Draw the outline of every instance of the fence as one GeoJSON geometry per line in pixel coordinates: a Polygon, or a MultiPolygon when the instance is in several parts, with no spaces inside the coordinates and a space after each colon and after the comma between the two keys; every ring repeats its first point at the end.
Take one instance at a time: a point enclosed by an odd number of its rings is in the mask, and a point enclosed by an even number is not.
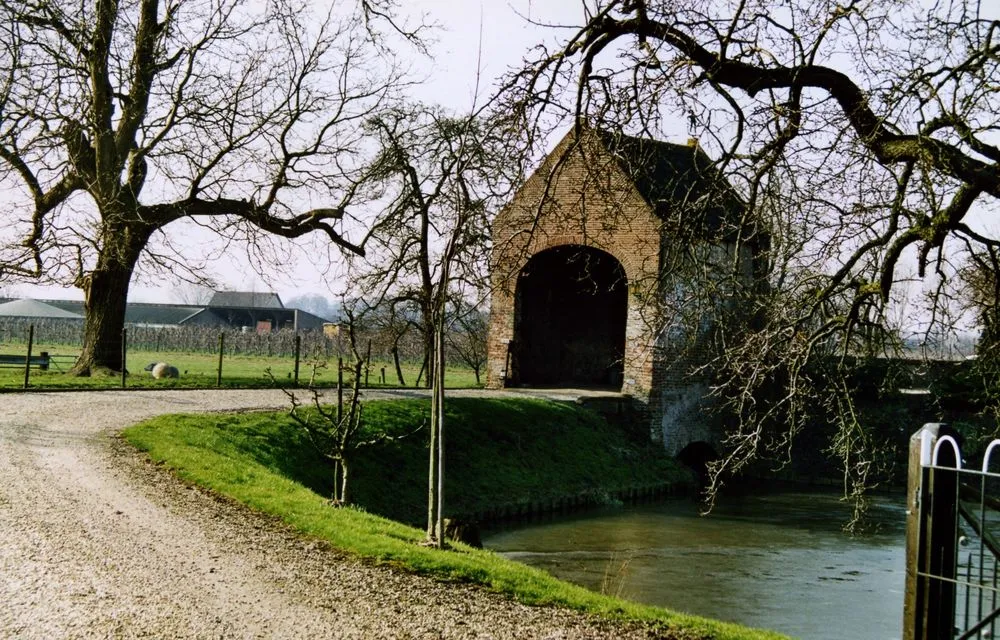
{"type": "Polygon", "coordinates": [[[998,602],[998,560],[1000,556],[1000,501],[994,498],[1000,490],[1000,472],[990,471],[992,454],[1000,452],[1000,440],[995,440],[986,448],[980,468],[965,466],[957,433],[944,424],[927,424],[911,437],[908,487],[906,549],[907,560],[903,640],[963,640],[995,637],[996,627],[1000,626],[998,602]]]}
{"type": "MultiPolygon", "coordinates": [[[[341,347],[336,338],[327,336],[320,330],[297,332],[289,328],[276,331],[263,333],[226,330],[226,355],[242,355],[268,357],[288,357],[294,354],[297,334],[301,337],[301,346],[303,357],[319,356],[328,358],[336,356],[341,347]]],[[[130,326],[128,328],[128,347],[129,351],[215,353],[218,349],[219,327],[198,326],[176,327],[130,326]]],[[[82,343],[82,325],[78,322],[69,323],[64,321],[42,320],[33,322],[19,319],[0,319],[0,343],[15,344],[26,344],[29,326],[34,325],[35,342],[79,348],[82,343]]]]}
{"type": "MultiPolygon", "coordinates": [[[[194,378],[210,376],[221,387],[224,377],[232,384],[260,384],[259,378],[271,379],[271,375],[297,383],[332,384],[338,375],[336,365],[339,360],[351,361],[354,356],[349,347],[348,336],[339,332],[331,335],[319,330],[296,331],[288,329],[263,333],[229,330],[218,327],[157,327],[128,325],[122,332],[121,349],[132,377],[124,370],[121,384],[136,383],[143,367],[156,361],[166,361],[175,366],[195,385],[194,378]]],[[[79,322],[40,320],[36,324],[26,320],[0,318],[0,359],[7,359],[0,366],[8,369],[25,363],[33,344],[35,352],[46,351],[52,368],[48,373],[65,372],[72,367],[82,347],[82,328],[79,322]]],[[[358,331],[356,343],[361,350],[359,355],[365,362],[365,384],[419,386],[426,383],[426,372],[421,345],[412,341],[387,341],[376,331],[358,331]]],[[[463,358],[453,355],[448,360],[453,376],[449,384],[468,387],[477,373],[463,358]]],[[[0,387],[10,389],[13,383],[10,375],[0,375],[0,387]]],[[[31,370],[25,367],[22,387],[28,388],[31,370]]],[[[43,384],[68,385],[49,376],[43,384]]]]}
{"type": "MultiPolygon", "coordinates": [[[[228,333],[217,330],[175,331],[125,327],[121,337],[121,357],[127,366],[137,371],[135,360],[129,361],[136,354],[152,358],[172,348],[187,352],[169,358],[175,366],[171,367],[176,378],[178,370],[190,366],[195,376],[211,373],[217,386],[222,386],[224,365],[227,355],[252,356],[243,363],[257,369],[251,376],[273,376],[272,363],[280,362],[282,368],[291,367],[286,376],[292,384],[298,385],[303,366],[308,367],[311,363],[327,370],[331,361],[339,367],[332,374],[340,386],[343,371],[341,347],[337,339],[315,332],[297,333],[293,331],[275,332],[258,336],[237,332],[228,333]],[[212,362],[210,372],[206,370],[206,357],[212,362]]],[[[44,340],[47,345],[58,345],[64,327],[56,326],[56,331],[46,334],[44,321],[39,332],[32,323],[27,325],[23,343],[7,336],[7,348],[0,352],[0,367],[23,369],[22,389],[30,388],[32,368],[45,372],[63,372],[71,368],[78,358],[76,353],[58,355],[32,349],[44,340]]],[[[128,368],[122,368],[121,387],[126,388],[129,382],[128,368]]],[[[366,357],[365,382],[367,387],[371,361],[366,357]]],[[[385,385],[384,368],[377,381],[385,385]]],[[[245,382],[246,370],[236,375],[245,382]]],[[[76,351],[77,345],[64,345],[68,350],[76,351]]],[[[317,370],[308,377],[311,385],[317,370]]],[[[152,371],[153,362],[144,371],[152,371]]],[[[5,380],[4,386],[8,388],[10,380],[5,380]]]]}
{"type": "MultiPolygon", "coordinates": [[[[260,333],[208,326],[176,326],[164,327],[127,325],[129,351],[205,353],[217,353],[219,332],[224,330],[226,334],[226,355],[240,355],[266,357],[291,357],[294,353],[296,331],[289,329],[260,333]]],[[[26,345],[29,326],[34,325],[35,342],[79,349],[82,344],[83,330],[81,321],[12,318],[0,318],[0,345],[26,345]]],[[[404,362],[423,361],[423,346],[416,331],[395,345],[377,330],[359,330],[358,345],[365,350],[371,341],[371,355],[374,361],[391,361],[394,345],[404,362]]],[[[346,339],[329,336],[318,330],[299,331],[303,359],[316,358],[332,358],[340,354],[349,357],[349,346],[346,339]]],[[[448,353],[449,363],[461,364],[462,360],[453,353],[448,353]]]]}

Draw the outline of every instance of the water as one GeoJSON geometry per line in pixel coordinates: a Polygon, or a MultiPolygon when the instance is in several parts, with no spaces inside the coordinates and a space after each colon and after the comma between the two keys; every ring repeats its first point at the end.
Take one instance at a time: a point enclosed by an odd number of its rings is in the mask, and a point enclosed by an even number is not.
{"type": "Polygon", "coordinates": [[[614,509],[491,533],[484,541],[486,547],[590,589],[672,609],[752,626],[774,629],[795,637],[821,640],[849,638],[884,640],[900,638],[904,581],[904,510],[901,496],[875,502],[873,520],[881,526],[876,534],[853,538],[841,532],[850,510],[833,494],[783,493],[725,499],[709,517],[698,516],[698,505],[687,499],[660,504],[614,509]]]}

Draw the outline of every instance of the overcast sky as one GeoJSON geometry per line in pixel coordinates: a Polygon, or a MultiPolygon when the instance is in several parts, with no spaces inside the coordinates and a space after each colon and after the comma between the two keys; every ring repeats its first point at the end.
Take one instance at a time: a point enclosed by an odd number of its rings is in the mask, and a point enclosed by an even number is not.
{"type": "MultiPolygon", "coordinates": [[[[518,67],[531,48],[541,43],[553,44],[563,41],[573,30],[542,25],[575,25],[583,20],[580,0],[401,0],[400,5],[405,17],[413,21],[422,17],[438,26],[431,34],[430,56],[421,56],[412,51],[409,60],[417,77],[423,80],[410,91],[412,99],[443,106],[456,112],[466,111],[492,94],[499,78],[512,67],[518,67]]],[[[304,257],[316,252],[323,239],[316,236],[294,252],[300,256],[290,275],[271,276],[266,283],[248,265],[245,249],[233,245],[208,267],[223,288],[258,291],[275,290],[285,300],[307,293],[330,295],[338,283],[327,280],[321,270],[304,257]]],[[[136,301],[168,302],[173,294],[170,283],[134,282],[130,298],[136,301]]],[[[77,289],[60,289],[18,285],[6,291],[19,296],[82,299],[82,292],[77,289]]],[[[177,246],[200,246],[210,241],[204,231],[172,225],[166,229],[177,246]]],[[[682,142],[686,136],[685,124],[680,123],[669,141],[682,142]]]]}
{"type": "MultiPolygon", "coordinates": [[[[425,16],[426,21],[438,26],[432,33],[431,52],[427,57],[412,55],[410,61],[421,83],[410,92],[415,100],[440,105],[457,112],[466,111],[490,95],[500,77],[510,68],[518,65],[531,48],[541,42],[555,43],[561,30],[542,27],[531,22],[571,24],[581,21],[580,0],[434,0],[405,0],[400,3],[403,13],[413,21],[425,16]]],[[[225,256],[210,265],[210,271],[225,288],[241,290],[276,290],[284,300],[306,293],[329,294],[330,286],[316,267],[303,259],[295,267],[292,277],[275,277],[266,283],[246,266],[246,252],[236,247],[230,247],[225,256]]],[[[134,301],[171,302],[171,284],[157,285],[133,280],[130,297],[134,301]]],[[[17,285],[7,290],[19,296],[82,299],[81,290],[17,285]]],[[[206,242],[205,235],[171,226],[167,229],[180,245],[206,242]]]]}

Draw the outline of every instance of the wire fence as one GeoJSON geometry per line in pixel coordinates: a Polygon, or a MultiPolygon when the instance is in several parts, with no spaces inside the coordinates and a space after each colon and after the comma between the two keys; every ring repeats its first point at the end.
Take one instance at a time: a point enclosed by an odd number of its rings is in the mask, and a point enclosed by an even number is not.
{"type": "MultiPolygon", "coordinates": [[[[344,346],[338,338],[325,335],[322,330],[295,331],[289,328],[265,333],[225,330],[225,354],[264,357],[292,357],[296,347],[296,336],[300,336],[302,355],[332,357],[342,353],[344,346]]],[[[127,326],[127,346],[130,351],[205,353],[217,353],[221,328],[206,326],[170,327],[127,326]]],[[[81,324],[46,320],[2,319],[0,323],[0,344],[15,345],[26,345],[30,326],[34,325],[34,342],[77,349],[82,347],[83,333],[81,324]]]]}
{"type": "MultiPolygon", "coordinates": [[[[127,325],[127,347],[129,351],[204,353],[218,354],[220,333],[225,333],[225,355],[264,357],[292,357],[295,352],[296,335],[301,339],[301,357],[306,358],[333,358],[339,355],[350,357],[350,345],[346,328],[328,333],[321,329],[300,330],[286,329],[263,332],[225,328],[214,326],[159,326],[127,325]]],[[[83,345],[83,327],[79,321],[48,319],[0,318],[0,346],[26,345],[30,326],[34,326],[34,343],[79,350],[83,345]]],[[[402,362],[423,361],[423,345],[419,332],[412,331],[401,339],[394,339],[383,332],[362,327],[358,330],[356,342],[364,357],[370,349],[371,360],[392,361],[394,350],[402,362]]],[[[450,348],[447,355],[450,364],[461,364],[461,357],[450,348]]]]}
{"type": "MultiPolygon", "coordinates": [[[[336,380],[338,359],[346,363],[353,359],[349,333],[344,326],[298,331],[290,329],[260,332],[209,326],[152,326],[126,325],[122,348],[127,356],[126,366],[133,379],[147,366],[161,361],[178,366],[183,377],[203,376],[220,385],[226,379],[275,375],[295,381],[312,382],[318,374],[325,383],[336,380]]],[[[9,379],[12,367],[33,368],[52,373],[65,372],[72,367],[82,348],[83,328],[79,321],[44,319],[0,318],[0,373],[9,379]],[[24,358],[29,354],[38,361],[28,366],[24,358]],[[44,366],[38,358],[45,358],[44,366]]],[[[376,330],[362,330],[354,336],[360,357],[365,361],[366,383],[409,386],[426,384],[423,348],[419,334],[415,331],[401,339],[376,330]]],[[[479,383],[479,377],[470,377],[475,371],[453,351],[448,359],[448,368],[454,367],[459,377],[451,381],[462,386],[479,383]]],[[[24,387],[28,387],[26,370],[24,387]]]]}

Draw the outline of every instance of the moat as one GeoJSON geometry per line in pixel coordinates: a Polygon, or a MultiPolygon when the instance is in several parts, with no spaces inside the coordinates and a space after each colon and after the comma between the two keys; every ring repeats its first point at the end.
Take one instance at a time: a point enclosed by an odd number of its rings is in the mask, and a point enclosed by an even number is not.
{"type": "Polygon", "coordinates": [[[786,493],[723,498],[709,517],[698,516],[699,504],[685,498],[657,504],[613,508],[492,532],[484,540],[485,546],[518,561],[545,569],[556,576],[594,590],[694,614],[780,631],[795,637],[823,640],[850,638],[888,640],[900,637],[904,578],[904,511],[902,495],[876,498],[871,514],[876,533],[851,538],[841,530],[851,510],[833,493],[786,493]]]}

